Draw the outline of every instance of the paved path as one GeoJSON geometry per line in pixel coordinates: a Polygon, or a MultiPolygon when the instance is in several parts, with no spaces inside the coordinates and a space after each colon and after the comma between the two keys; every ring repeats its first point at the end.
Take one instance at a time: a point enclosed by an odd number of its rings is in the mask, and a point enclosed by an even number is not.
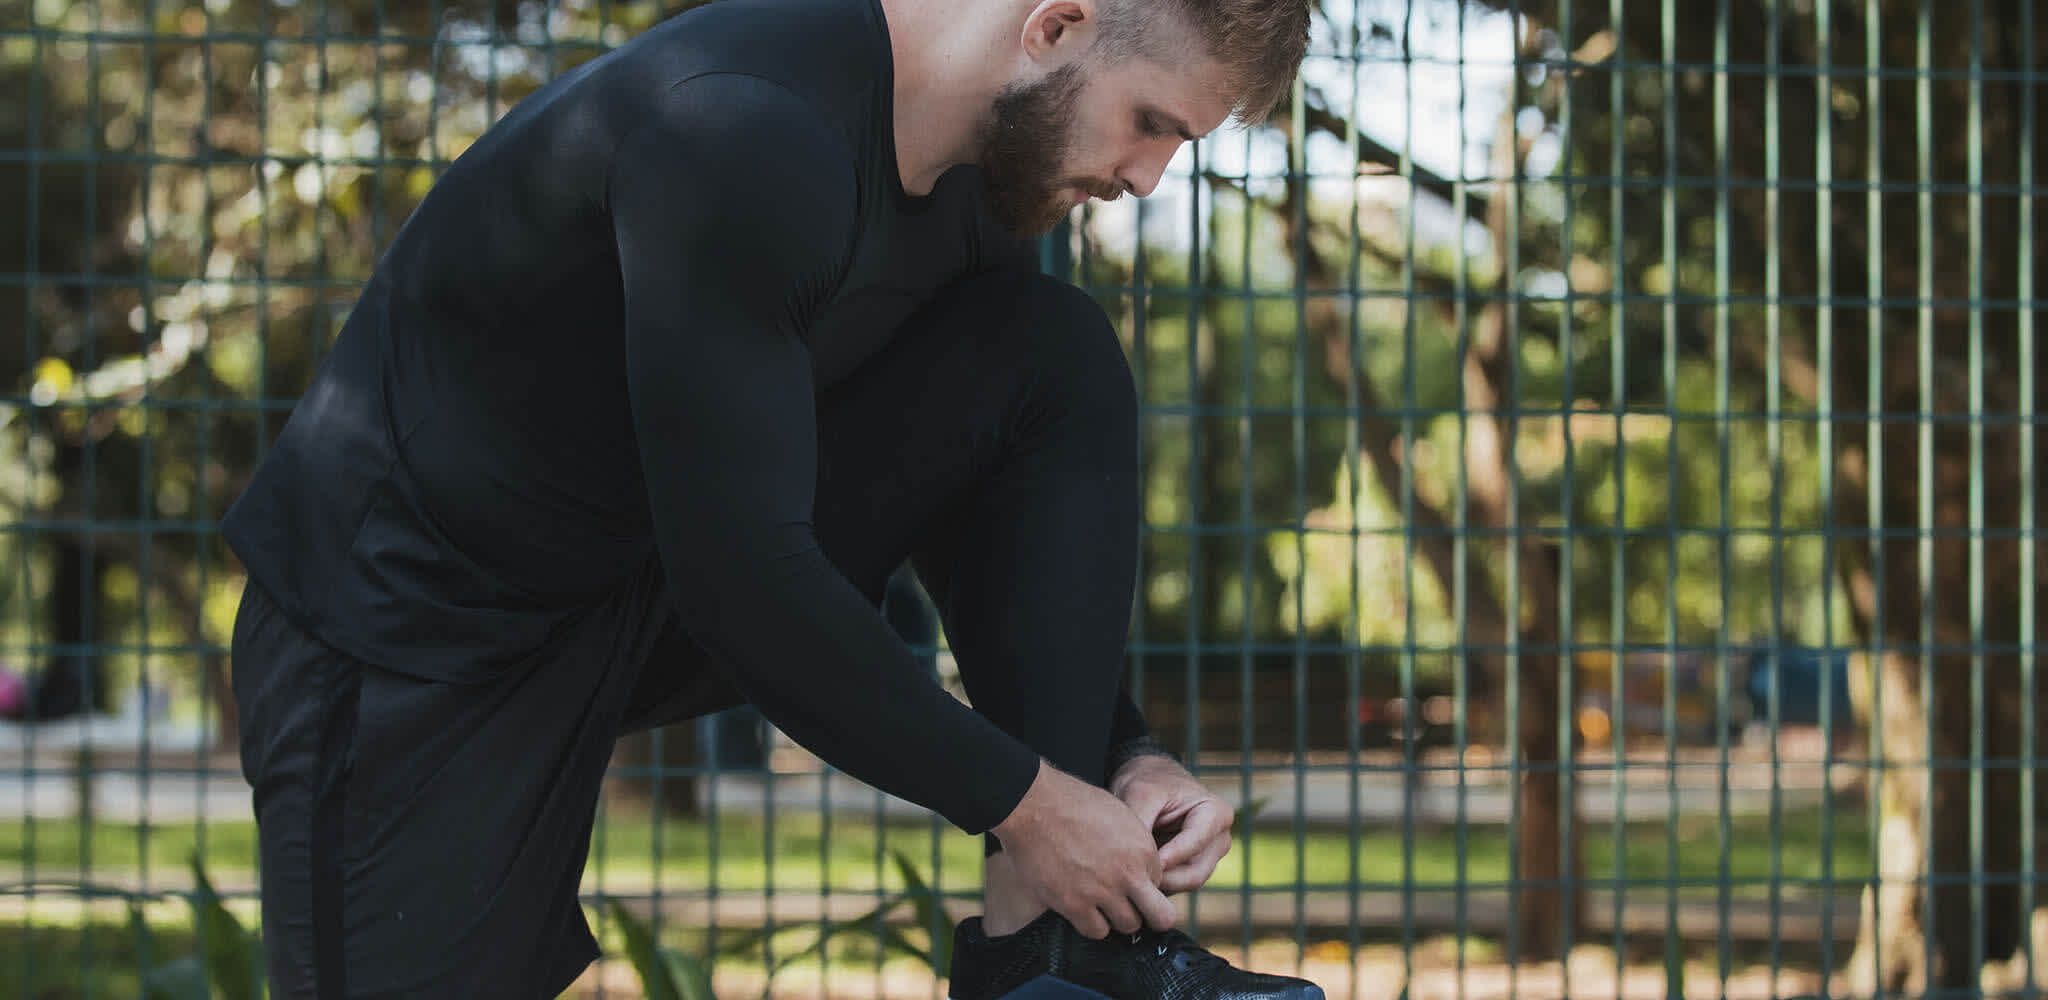
{"type": "MultiPolygon", "coordinates": [[[[1418,937],[1461,933],[1495,938],[1506,934],[1516,903],[1505,890],[1430,891],[1417,893],[1267,890],[1245,895],[1228,887],[1215,887],[1180,901],[1181,910],[1204,935],[1234,935],[1249,927],[1254,933],[1291,935],[1298,926],[1321,932],[1357,925],[1367,937],[1387,939],[1410,927],[1418,937]]],[[[1763,897],[1733,898],[1724,908],[1712,890],[1684,890],[1675,900],[1652,888],[1630,890],[1617,914],[1614,893],[1588,890],[1582,897],[1582,943],[1611,941],[1618,920],[1627,937],[1659,938],[1673,922],[1685,940],[1816,945],[1827,935],[1842,947],[1853,943],[1858,923],[1858,894],[1848,890],[1825,897],[1806,892],[1773,902],[1763,897]]],[[[761,928],[772,917],[780,924],[852,919],[871,911],[882,897],[873,892],[721,891],[714,896],[698,888],[661,885],[660,908],[667,919],[731,929],[761,928]]],[[[19,890],[21,871],[0,872],[0,883],[15,889],[0,895],[0,922],[34,908],[42,913],[80,908],[73,885],[82,880],[76,873],[40,871],[34,902],[19,890]]],[[[95,890],[137,893],[186,888],[180,871],[167,868],[153,873],[148,885],[133,871],[95,871],[88,881],[95,890]]],[[[654,902],[655,885],[648,876],[626,877],[608,873],[602,883],[586,878],[585,899],[594,899],[599,890],[644,910],[654,902]]],[[[215,888],[232,898],[253,896],[254,884],[246,875],[217,878],[215,888]]],[[[972,899],[953,899],[946,905],[958,915],[975,911],[972,899]]],[[[118,896],[99,904],[118,917],[118,896]]],[[[898,920],[912,919],[908,908],[897,911],[898,920]]]]}
{"type": "MultiPolygon", "coordinates": [[[[0,804],[0,810],[47,818],[75,816],[82,791],[89,783],[95,815],[114,821],[247,818],[250,798],[232,752],[204,752],[205,734],[196,728],[120,717],[32,726],[0,723],[0,804]],[[80,781],[81,750],[93,749],[91,782],[80,781]]],[[[1256,766],[1248,773],[1234,767],[1207,771],[1203,779],[1233,805],[1264,798],[1261,821],[1329,824],[1397,822],[1410,813],[1422,822],[1500,824],[1511,819],[1510,772],[1475,750],[1462,771],[1449,753],[1426,757],[1419,782],[1408,784],[1398,755],[1374,752],[1350,767],[1339,757],[1317,762],[1299,773],[1284,759],[1256,766]]],[[[1581,815],[1587,822],[1656,821],[1678,814],[1764,813],[1774,805],[1809,808],[1824,802],[1823,769],[1815,763],[1772,764],[1745,747],[1724,770],[1714,749],[1686,751],[1672,764],[1631,763],[1617,783],[1611,760],[1587,760],[1574,775],[1581,815]]],[[[720,810],[751,811],[812,812],[824,806],[845,814],[922,819],[928,812],[839,774],[821,778],[817,761],[799,750],[784,747],[776,756],[776,766],[790,773],[726,775],[702,785],[703,804],[720,810]]],[[[1837,766],[1832,776],[1837,788],[1855,781],[1859,771],[1837,766]]]]}
{"type": "MultiPolygon", "coordinates": [[[[161,755],[144,766],[97,762],[89,783],[80,781],[76,759],[39,754],[34,764],[0,765],[0,810],[50,819],[74,816],[84,787],[89,784],[97,817],[130,823],[144,816],[159,822],[247,818],[250,794],[231,758],[161,755]]],[[[1399,775],[1315,773],[1296,778],[1292,773],[1261,772],[1247,784],[1235,775],[1207,775],[1211,788],[1233,804],[1264,798],[1261,822],[1289,822],[1296,816],[1315,824],[1399,822],[1410,799],[1399,775]]],[[[811,813],[824,806],[839,814],[923,818],[927,810],[877,792],[848,777],[799,774],[773,777],[727,776],[708,784],[702,793],[705,806],[724,811],[761,812],[771,799],[779,814],[811,813]]],[[[1717,815],[1724,806],[1724,793],[1716,787],[1699,785],[1631,787],[1619,794],[1610,780],[1579,778],[1579,814],[1586,822],[1653,821],[1669,818],[1675,805],[1681,815],[1717,815]]],[[[1469,783],[1461,789],[1454,780],[1440,775],[1419,790],[1413,816],[1427,823],[1501,824],[1509,821],[1512,801],[1503,782],[1469,783]]],[[[1767,774],[1744,773],[1725,795],[1725,807],[1733,814],[1768,812],[1774,800],[1784,808],[1817,807],[1825,798],[1819,786],[1780,787],[1774,797],[1767,774]]]]}
{"type": "MultiPolygon", "coordinates": [[[[129,822],[146,815],[156,822],[247,819],[250,799],[232,754],[202,752],[201,733],[152,723],[144,756],[138,720],[100,720],[90,725],[0,726],[0,812],[54,819],[74,816],[82,788],[77,772],[81,747],[94,747],[94,775],[89,785],[98,817],[129,822]]],[[[1207,890],[1192,911],[1203,933],[1233,935],[1248,924],[1262,932],[1289,934],[1298,923],[1325,930],[1356,925],[1370,933],[1399,934],[1405,922],[1419,934],[1503,934],[1515,910],[1503,890],[1453,892],[1270,892],[1243,898],[1226,889],[1207,890]]],[[[1723,775],[1717,753],[1692,752],[1674,766],[1630,766],[1619,784],[1605,764],[1578,773],[1580,813],[1590,823],[1612,820],[1620,810],[1630,819],[1659,821],[1674,807],[1688,815],[1731,811],[1763,811],[1771,805],[1774,773],[1781,804],[1795,806],[1822,802],[1821,769],[1811,763],[1778,767],[1752,759],[1737,760],[1723,775]]],[[[1658,937],[1673,918],[1687,939],[1818,943],[1825,935],[1844,947],[1855,938],[1857,900],[1853,894],[1785,899],[1775,913],[1767,898],[1732,899],[1724,912],[1712,890],[1686,890],[1674,908],[1663,892],[1632,888],[1617,915],[1613,893],[1587,892],[1583,924],[1589,940],[1611,939],[1617,922],[1629,936],[1658,937]]],[[[1265,822],[1290,823],[1296,813],[1313,823],[1398,823],[1411,798],[1396,757],[1369,755],[1355,767],[1318,765],[1300,774],[1282,761],[1247,775],[1233,769],[1208,773],[1205,779],[1226,799],[1266,798],[1265,822]]],[[[812,812],[823,804],[844,815],[923,818],[927,812],[841,776],[801,774],[728,776],[705,785],[705,804],[723,811],[757,811],[772,803],[783,813],[812,812]]],[[[672,918],[736,927],[758,926],[770,918],[799,921],[856,916],[875,905],[872,893],[722,893],[715,899],[667,888],[662,907],[672,918]]],[[[1437,823],[1463,816],[1479,825],[1506,822],[1511,799],[1506,771],[1482,767],[1458,773],[1451,758],[1433,758],[1415,797],[1418,819],[1437,823]]],[[[135,873],[95,869],[89,881],[110,888],[143,889],[135,873]]],[[[608,874],[604,888],[609,893],[645,898],[654,885],[608,874]]],[[[182,869],[152,872],[154,889],[184,888],[182,869]]],[[[60,890],[39,895],[35,909],[79,905],[60,890]]],[[[19,892],[0,895],[0,913],[18,914],[30,904],[19,892]]],[[[814,765],[786,752],[777,764],[814,765]]],[[[20,881],[19,870],[0,873],[0,884],[20,881]]],[[[42,870],[37,878],[63,880],[67,873],[42,870]]],[[[1849,783],[1855,772],[1837,770],[1836,783],[1849,783]]],[[[230,883],[221,887],[230,892],[254,888],[230,883]]]]}

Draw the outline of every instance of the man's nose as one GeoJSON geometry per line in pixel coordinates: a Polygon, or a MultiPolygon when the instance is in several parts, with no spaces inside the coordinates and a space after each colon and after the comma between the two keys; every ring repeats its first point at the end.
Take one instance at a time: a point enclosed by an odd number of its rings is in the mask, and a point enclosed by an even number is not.
{"type": "Polygon", "coordinates": [[[1180,144],[1176,143],[1154,152],[1149,152],[1145,155],[1128,163],[1117,175],[1132,193],[1141,198],[1148,196],[1155,190],[1172,158],[1179,149],[1180,144]]]}

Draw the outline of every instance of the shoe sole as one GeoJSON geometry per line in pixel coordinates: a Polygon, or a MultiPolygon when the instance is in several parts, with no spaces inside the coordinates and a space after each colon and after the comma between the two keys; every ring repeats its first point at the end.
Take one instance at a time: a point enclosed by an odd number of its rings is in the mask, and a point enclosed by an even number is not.
{"type": "MultiPolygon", "coordinates": [[[[996,1000],[1112,1000],[1104,994],[1061,980],[1049,975],[1044,975],[1030,981],[996,1000]]],[[[1312,984],[1305,984],[1273,999],[1276,1000],[1326,1000],[1323,990],[1312,984]]],[[[958,1000],[949,994],[947,1000],[958,1000]]]]}
{"type": "MultiPolygon", "coordinates": [[[[1048,974],[1040,976],[1003,995],[996,1000],[1111,1000],[1107,996],[1092,990],[1072,984],[1048,974]]],[[[949,996],[948,1000],[957,1000],[949,996]]]]}

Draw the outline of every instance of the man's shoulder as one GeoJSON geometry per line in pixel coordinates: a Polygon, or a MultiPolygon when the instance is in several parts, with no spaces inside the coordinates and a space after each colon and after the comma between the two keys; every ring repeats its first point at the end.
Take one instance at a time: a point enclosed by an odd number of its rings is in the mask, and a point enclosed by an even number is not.
{"type": "Polygon", "coordinates": [[[879,89],[888,86],[890,56],[885,26],[879,22],[871,0],[716,0],[667,19],[626,44],[616,52],[626,76],[637,77],[666,94],[679,89],[705,89],[705,84],[748,80],[799,99],[827,124],[852,134],[871,128],[878,109],[886,106],[879,89]]]}

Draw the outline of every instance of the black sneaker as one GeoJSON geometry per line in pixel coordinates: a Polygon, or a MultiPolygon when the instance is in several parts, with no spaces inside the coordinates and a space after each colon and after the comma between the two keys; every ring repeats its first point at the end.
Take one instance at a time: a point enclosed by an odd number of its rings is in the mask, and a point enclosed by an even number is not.
{"type": "Polygon", "coordinates": [[[1325,1000],[1322,989],[1302,979],[1254,973],[1237,969],[1178,930],[1113,934],[1099,941],[1086,938],[1055,912],[1049,911],[1016,933],[992,939],[984,934],[980,917],[969,918],[956,927],[949,980],[949,1000],[997,1000],[1016,988],[1044,976],[1101,993],[1114,1000],[1325,1000]]]}

